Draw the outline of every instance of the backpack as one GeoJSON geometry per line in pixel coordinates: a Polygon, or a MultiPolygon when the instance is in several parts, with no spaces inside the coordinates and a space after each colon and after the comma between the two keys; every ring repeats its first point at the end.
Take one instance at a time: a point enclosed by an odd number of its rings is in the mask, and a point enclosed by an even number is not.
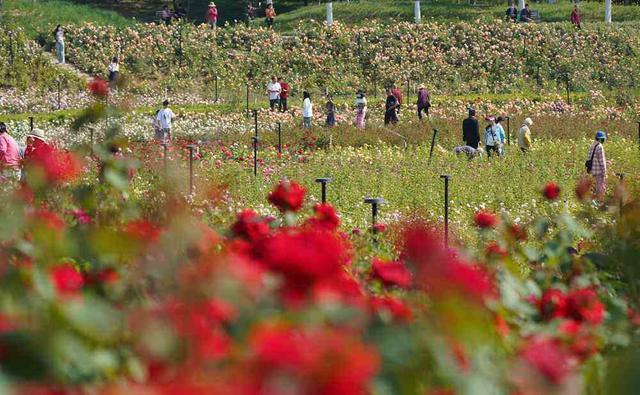
{"type": "Polygon", "coordinates": [[[593,161],[595,154],[596,149],[597,149],[600,144],[595,145],[592,152],[591,158],[585,162],[586,171],[587,173],[591,173],[593,166],[593,161]]]}

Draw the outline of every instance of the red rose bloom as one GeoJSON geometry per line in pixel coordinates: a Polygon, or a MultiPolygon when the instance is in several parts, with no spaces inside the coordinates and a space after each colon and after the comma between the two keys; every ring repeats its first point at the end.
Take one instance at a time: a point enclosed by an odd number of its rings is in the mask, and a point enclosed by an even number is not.
{"type": "Polygon", "coordinates": [[[269,222],[254,211],[250,209],[246,209],[238,214],[236,222],[232,226],[232,230],[235,235],[242,237],[250,241],[255,241],[267,236],[270,232],[269,222]]]}
{"type": "Polygon", "coordinates": [[[485,252],[487,257],[492,258],[503,258],[507,256],[509,254],[496,242],[492,242],[487,245],[486,250],[485,252]]]}
{"type": "Polygon", "coordinates": [[[595,325],[601,324],[604,319],[605,311],[605,307],[598,297],[597,293],[591,288],[584,288],[572,292],[568,295],[567,306],[567,316],[570,318],[580,322],[586,322],[595,325]]]}
{"type": "Polygon", "coordinates": [[[569,360],[571,356],[562,346],[559,342],[551,339],[543,338],[534,338],[527,343],[520,352],[521,358],[535,368],[538,372],[552,383],[557,384],[561,383],[570,371],[569,360]]]}
{"type": "Polygon", "coordinates": [[[133,238],[136,242],[146,244],[150,244],[158,241],[160,237],[161,233],[161,229],[157,226],[145,220],[136,220],[128,223],[125,228],[125,232],[129,237],[133,238]]]}
{"type": "Polygon", "coordinates": [[[389,313],[395,321],[405,323],[411,322],[413,319],[413,312],[401,299],[388,296],[386,297],[373,297],[371,300],[371,305],[374,312],[381,313],[389,313]]]}
{"type": "Polygon", "coordinates": [[[99,78],[95,78],[88,83],[88,89],[90,93],[96,96],[103,97],[107,96],[109,92],[109,87],[107,82],[99,78]]]}
{"type": "Polygon", "coordinates": [[[282,212],[290,211],[295,212],[299,211],[303,205],[306,192],[305,188],[293,181],[281,181],[269,195],[268,198],[269,202],[279,209],[282,212]]]}
{"type": "Polygon", "coordinates": [[[59,294],[64,295],[74,294],[80,290],[84,285],[84,279],[81,273],[71,264],[64,264],[53,267],[50,271],[50,278],[55,288],[59,294]]]}
{"type": "Polygon", "coordinates": [[[558,185],[557,184],[553,182],[549,182],[544,188],[543,190],[543,194],[545,198],[551,201],[555,200],[559,197],[560,193],[560,189],[558,185]]]}
{"type": "Polygon", "coordinates": [[[406,288],[410,287],[412,282],[411,273],[403,263],[399,262],[388,262],[375,258],[373,259],[372,266],[372,276],[376,279],[380,280],[385,286],[397,286],[401,288],[406,288]]]}
{"type": "Polygon", "coordinates": [[[340,219],[337,214],[334,208],[329,204],[317,204],[314,206],[315,216],[307,220],[307,224],[315,227],[319,227],[324,229],[333,231],[339,227],[340,223],[340,219]]]}
{"type": "Polygon", "coordinates": [[[566,317],[568,305],[567,295],[561,291],[557,289],[550,288],[545,291],[536,303],[541,320],[546,321],[557,318],[566,317]]]}
{"type": "Polygon", "coordinates": [[[477,211],[474,216],[474,220],[477,226],[482,229],[486,229],[493,228],[497,225],[498,221],[497,217],[492,213],[488,211],[477,211]]]}

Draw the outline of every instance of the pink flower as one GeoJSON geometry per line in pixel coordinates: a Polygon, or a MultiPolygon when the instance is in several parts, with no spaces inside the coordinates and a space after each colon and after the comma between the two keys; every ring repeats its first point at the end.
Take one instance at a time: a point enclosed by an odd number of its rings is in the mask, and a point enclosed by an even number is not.
{"type": "Polygon", "coordinates": [[[553,384],[560,384],[570,372],[570,354],[562,346],[558,341],[546,338],[534,338],[527,343],[523,348],[520,353],[521,358],[529,364],[553,384]]]}

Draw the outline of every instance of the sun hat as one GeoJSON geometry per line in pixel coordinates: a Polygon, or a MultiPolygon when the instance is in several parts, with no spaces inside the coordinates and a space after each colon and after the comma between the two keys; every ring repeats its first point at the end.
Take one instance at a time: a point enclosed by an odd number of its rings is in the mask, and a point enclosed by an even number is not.
{"type": "Polygon", "coordinates": [[[215,7],[216,6],[214,2],[210,2],[208,6],[209,7],[215,7]]]}
{"type": "Polygon", "coordinates": [[[602,139],[606,140],[607,137],[605,132],[601,130],[598,130],[596,134],[595,138],[599,140],[602,139]]]}
{"type": "Polygon", "coordinates": [[[495,117],[493,116],[486,116],[485,119],[486,121],[490,121],[491,122],[495,121],[495,117]]]}
{"type": "Polygon", "coordinates": [[[533,124],[533,122],[531,118],[527,117],[526,119],[525,117],[524,124],[526,124],[528,126],[532,126],[533,124]]]}
{"type": "Polygon", "coordinates": [[[419,89],[425,89],[425,88],[424,84],[420,84],[418,88],[419,89]]]}
{"type": "Polygon", "coordinates": [[[27,134],[27,137],[31,137],[39,139],[46,142],[44,130],[37,128],[35,128],[27,134]]]}

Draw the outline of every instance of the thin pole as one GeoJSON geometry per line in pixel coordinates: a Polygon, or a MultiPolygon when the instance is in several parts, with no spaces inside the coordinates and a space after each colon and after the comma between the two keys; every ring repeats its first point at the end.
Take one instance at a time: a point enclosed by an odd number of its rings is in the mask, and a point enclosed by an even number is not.
{"type": "Polygon", "coordinates": [[[167,178],[168,172],[168,158],[167,154],[168,148],[168,144],[166,143],[162,143],[163,151],[164,172],[165,179],[167,178]]]}
{"type": "Polygon", "coordinates": [[[406,82],[406,98],[405,102],[407,106],[409,105],[410,101],[410,94],[411,96],[410,87],[410,79],[408,78],[406,82]]]}
{"type": "Polygon", "coordinates": [[[60,110],[61,108],[61,80],[59,79],[57,79],[57,109],[60,110]]]}
{"type": "Polygon", "coordinates": [[[33,131],[34,127],[34,118],[32,115],[30,118],[29,116],[30,126],[30,131],[33,131]]]}
{"type": "Polygon", "coordinates": [[[246,87],[246,110],[247,118],[249,115],[249,93],[250,95],[249,86],[249,82],[247,82],[246,87]]]}
{"type": "Polygon", "coordinates": [[[430,164],[431,162],[434,147],[437,133],[438,133],[438,130],[434,128],[433,131],[433,135],[430,150],[429,159],[428,163],[430,164]]]}
{"type": "Polygon", "coordinates": [[[506,117],[507,123],[507,142],[509,146],[510,144],[510,117],[508,116],[506,117]]]}
{"type": "Polygon", "coordinates": [[[450,175],[441,175],[440,177],[444,179],[445,184],[444,185],[444,210],[445,232],[444,236],[445,246],[447,249],[449,246],[449,181],[451,177],[450,175]]]}
{"type": "Polygon", "coordinates": [[[258,142],[259,140],[257,136],[253,137],[252,138],[253,142],[254,154],[254,176],[257,176],[257,171],[258,161],[257,156],[258,146],[258,142]]]}
{"type": "Polygon", "coordinates": [[[324,178],[318,178],[315,180],[317,183],[321,183],[321,200],[323,204],[327,202],[327,183],[333,182],[331,181],[334,180],[330,177],[326,177],[324,178]]]}
{"type": "Polygon", "coordinates": [[[217,103],[218,103],[219,99],[218,82],[218,77],[216,73],[214,82],[215,88],[215,98],[214,102],[217,103]]]}
{"type": "MultiPolygon", "coordinates": [[[[281,122],[278,122],[278,151],[281,155],[282,151],[282,131],[281,122]]],[[[639,125],[640,127],[640,123],[639,121],[639,125]]]]}
{"type": "Polygon", "coordinates": [[[254,132],[255,137],[258,137],[258,113],[257,109],[255,109],[253,110],[254,122],[254,128],[255,134],[254,132]]]}
{"type": "Polygon", "coordinates": [[[193,154],[195,146],[193,145],[188,145],[187,147],[189,150],[189,164],[190,182],[189,187],[190,195],[193,195],[194,189],[194,184],[193,163],[193,154]]]}
{"type": "Polygon", "coordinates": [[[378,212],[378,204],[384,203],[384,198],[364,198],[364,202],[372,205],[372,226],[373,244],[377,246],[377,230],[376,228],[378,212]]]}
{"type": "Polygon", "coordinates": [[[638,127],[638,139],[639,149],[640,147],[640,121],[637,121],[638,127]]]}

